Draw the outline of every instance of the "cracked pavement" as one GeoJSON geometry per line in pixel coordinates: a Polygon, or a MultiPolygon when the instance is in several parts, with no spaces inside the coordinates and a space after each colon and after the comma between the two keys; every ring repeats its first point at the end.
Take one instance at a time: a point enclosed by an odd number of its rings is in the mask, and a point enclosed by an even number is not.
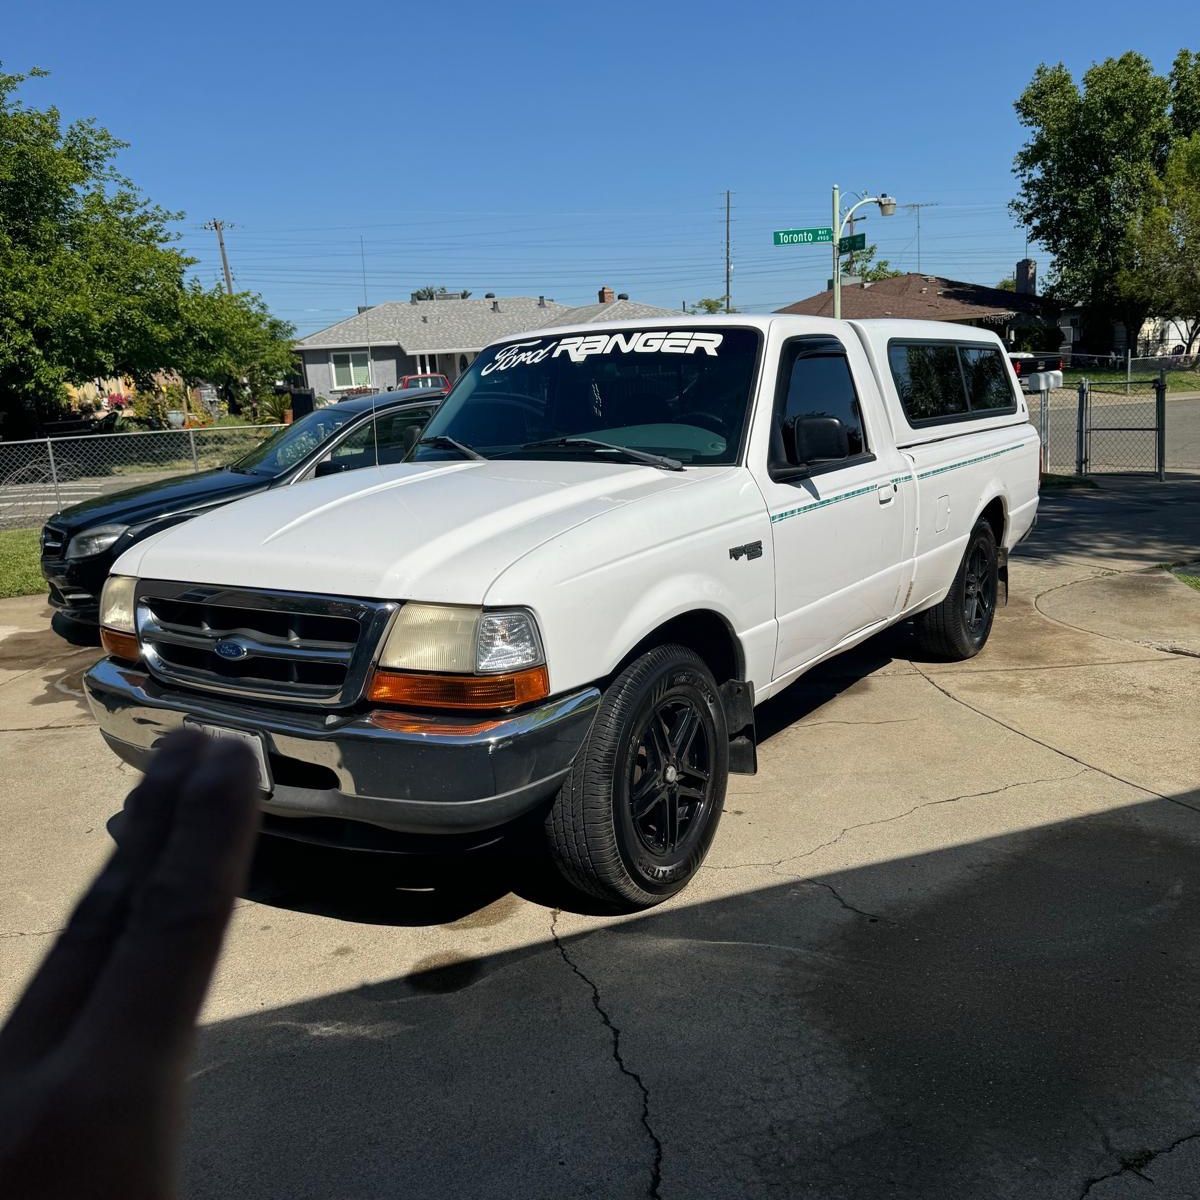
{"type": "MultiPolygon", "coordinates": [[[[946,1197],[1179,1198],[1200,1195],[1200,866],[1200,658],[1200,597],[1154,567],[1198,557],[1200,480],[1048,492],[1037,533],[1012,560],[1011,598],[983,655],[963,665],[923,661],[900,628],[818,669],[760,711],[760,775],[732,778],[721,828],[705,868],[685,895],[643,916],[612,918],[574,906],[523,850],[453,862],[369,861],[302,847],[265,847],[238,910],[206,1012],[194,1072],[185,1195],[198,1198],[337,1197],[946,1197]]],[[[6,836],[0,844],[0,1010],[8,1007],[108,846],[105,825],[136,776],[105,751],[81,702],[80,676],[94,655],[51,636],[39,601],[0,602],[0,744],[6,836]]]]}

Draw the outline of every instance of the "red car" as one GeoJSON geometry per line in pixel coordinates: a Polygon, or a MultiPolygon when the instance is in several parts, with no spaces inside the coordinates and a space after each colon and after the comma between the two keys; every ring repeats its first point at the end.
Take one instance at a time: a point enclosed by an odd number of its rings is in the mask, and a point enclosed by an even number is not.
{"type": "Polygon", "coordinates": [[[417,388],[424,388],[449,390],[450,382],[446,375],[438,373],[431,374],[420,374],[406,375],[400,378],[396,385],[396,389],[417,388]]]}

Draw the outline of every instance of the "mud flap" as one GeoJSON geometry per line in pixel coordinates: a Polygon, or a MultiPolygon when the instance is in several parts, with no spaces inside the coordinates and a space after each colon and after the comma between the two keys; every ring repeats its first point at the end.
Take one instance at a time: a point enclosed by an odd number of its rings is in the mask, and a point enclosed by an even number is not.
{"type": "Polygon", "coordinates": [[[998,547],[998,581],[1002,594],[1002,604],[1007,607],[1009,590],[1009,552],[1003,547],[998,547]]]}
{"type": "Polygon", "coordinates": [[[753,693],[753,685],[745,681],[729,680],[722,684],[718,690],[725,714],[730,737],[729,746],[729,773],[754,775],[757,771],[757,761],[753,693]]]}

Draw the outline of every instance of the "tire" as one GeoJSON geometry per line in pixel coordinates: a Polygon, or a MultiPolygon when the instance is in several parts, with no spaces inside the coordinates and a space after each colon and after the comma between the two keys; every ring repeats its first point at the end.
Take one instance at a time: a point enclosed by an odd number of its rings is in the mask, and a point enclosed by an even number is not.
{"type": "Polygon", "coordinates": [[[696,653],[678,644],[652,649],[627,666],[606,689],[593,725],[546,817],[545,834],[556,868],[572,887],[622,910],[648,909],[680,891],[697,872],[716,834],[725,797],[728,773],[728,731],[714,676],[696,653]]]}
{"type": "Polygon", "coordinates": [[[973,529],[962,561],[947,595],[941,603],[917,616],[915,623],[919,643],[924,651],[939,658],[956,661],[968,659],[979,653],[987,642],[993,624],[998,593],[999,559],[995,535],[989,523],[981,518],[973,529]]]}

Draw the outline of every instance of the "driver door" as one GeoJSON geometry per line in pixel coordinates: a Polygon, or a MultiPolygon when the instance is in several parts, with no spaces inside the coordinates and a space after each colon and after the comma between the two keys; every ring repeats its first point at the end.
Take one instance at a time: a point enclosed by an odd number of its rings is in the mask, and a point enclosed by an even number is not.
{"type": "Polygon", "coordinates": [[[874,409],[865,414],[855,380],[856,368],[870,381],[869,367],[859,346],[849,348],[835,335],[790,338],[783,344],[772,415],[766,470],[755,471],[769,509],[775,557],[778,634],[774,678],[794,673],[849,639],[893,616],[908,558],[905,534],[912,489],[903,485],[909,468],[883,429],[883,413],[874,409]],[[850,453],[846,458],[809,464],[804,470],[788,461],[784,436],[785,422],[804,417],[837,418],[845,428],[850,453]]]}

